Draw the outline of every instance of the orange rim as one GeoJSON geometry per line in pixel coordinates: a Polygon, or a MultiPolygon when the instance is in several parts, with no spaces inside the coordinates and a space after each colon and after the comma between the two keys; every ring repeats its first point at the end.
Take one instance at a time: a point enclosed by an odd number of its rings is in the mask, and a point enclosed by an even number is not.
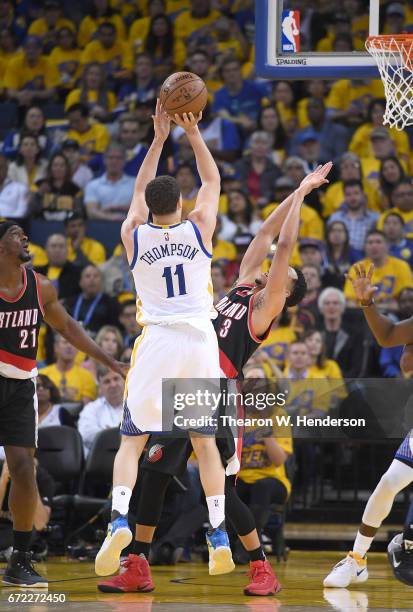
{"type": "Polygon", "coordinates": [[[399,34],[397,35],[385,35],[369,36],[367,39],[368,46],[373,46],[377,42],[381,43],[380,49],[387,51],[399,51],[402,47],[405,51],[409,51],[411,46],[413,43],[413,34],[399,34]]]}

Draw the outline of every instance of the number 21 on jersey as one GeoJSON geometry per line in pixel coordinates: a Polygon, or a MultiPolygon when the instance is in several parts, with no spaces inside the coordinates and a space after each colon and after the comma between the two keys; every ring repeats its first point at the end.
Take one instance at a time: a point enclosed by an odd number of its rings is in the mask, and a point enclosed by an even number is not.
{"type": "Polygon", "coordinates": [[[165,278],[167,294],[167,298],[172,298],[178,295],[187,295],[186,288],[185,279],[183,267],[183,264],[177,264],[174,272],[172,274],[172,267],[170,266],[165,267],[162,277],[165,278]],[[174,280],[173,276],[178,278],[174,280]]]}

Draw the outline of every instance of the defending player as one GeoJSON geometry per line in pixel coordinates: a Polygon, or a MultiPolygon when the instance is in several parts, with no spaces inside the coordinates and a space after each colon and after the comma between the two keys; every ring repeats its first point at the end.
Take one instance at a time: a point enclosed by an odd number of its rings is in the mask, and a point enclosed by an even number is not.
{"type": "Polygon", "coordinates": [[[37,406],[36,383],[37,368],[36,359],[39,329],[43,319],[78,349],[124,376],[127,369],[124,364],[117,363],[100,348],[68,314],[58,300],[56,290],[48,279],[23,266],[30,261],[27,236],[15,222],[3,221],[0,226],[0,445],[4,445],[6,458],[11,478],[9,506],[13,521],[13,552],[3,577],[3,583],[20,587],[47,587],[48,581],[36,572],[31,563],[30,544],[36,507],[39,495],[35,475],[34,453],[37,445],[37,406]]]}
{"type": "MultiPolygon", "coordinates": [[[[301,205],[304,197],[314,189],[327,182],[326,177],[331,168],[330,162],[307,176],[296,192],[290,195],[267,219],[250,245],[241,263],[239,280],[231,291],[217,304],[218,316],[214,323],[220,351],[220,362],[222,374],[229,378],[240,376],[244,365],[266,337],[274,319],[278,316],[285,305],[293,306],[300,302],[307,290],[301,271],[289,267],[288,262],[298,234],[301,205]],[[277,247],[268,276],[260,272],[274,239],[280,234],[277,247]]],[[[104,592],[152,591],[154,587],[147,559],[156,526],[159,520],[167,487],[173,476],[180,476],[185,470],[192,448],[186,439],[157,436],[152,436],[144,461],[138,515],[133,552],[124,564],[124,571],[119,575],[99,584],[98,588],[104,592]],[[152,461],[154,447],[161,449],[156,462],[152,461]]],[[[251,582],[243,591],[250,595],[265,595],[274,594],[280,589],[280,585],[262,549],[251,511],[237,496],[235,486],[235,475],[239,468],[240,444],[236,450],[232,433],[228,438],[217,440],[223,459],[227,464],[226,493],[226,513],[249,554],[251,582]]],[[[221,573],[211,557],[209,567],[211,575],[221,573]]]]}
{"type": "MultiPolygon", "coordinates": [[[[137,176],[133,198],[127,218],[122,226],[121,235],[133,274],[137,293],[138,322],[145,327],[135,344],[126,384],[121,444],[114,463],[111,522],[107,536],[96,558],[95,567],[97,575],[110,575],[118,570],[121,550],[133,539],[126,517],[132,490],[136,482],[139,458],[151,432],[162,432],[162,378],[187,378],[220,379],[217,337],[210,319],[214,313],[210,275],[212,236],[215,228],[220,191],[220,174],[212,156],[203,140],[197,125],[202,115],[196,118],[191,113],[182,120],[177,114],[174,119],[185,131],[194,151],[201,184],[195,208],[182,223],[182,199],[176,180],[169,176],[155,177],[161,152],[170,130],[170,120],[158,101],[154,118],[154,139],[137,176]],[[146,223],[150,212],[154,223],[146,223]]],[[[230,571],[234,566],[225,525],[225,475],[214,436],[196,436],[192,431],[190,440],[200,462],[200,476],[208,507],[212,529],[210,539],[215,563],[225,571],[230,571]]]]}
{"type": "MultiPolygon", "coordinates": [[[[395,457],[388,470],[382,477],[367,503],[352,551],[336,565],[324,581],[324,587],[347,587],[351,584],[364,583],[368,578],[366,555],[379,528],[390,512],[396,495],[413,482],[413,429],[407,436],[396,452],[395,457]]],[[[368,270],[361,264],[355,266],[356,277],[351,279],[356,295],[363,309],[368,324],[380,346],[387,347],[413,344],[413,317],[397,323],[381,314],[374,304],[374,293],[378,289],[370,284],[375,267],[371,265],[368,270]]],[[[413,525],[407,524],[402,535],[398,534],[390,543],[388,549],[389,559],[396,577],[403,582],[413,586],[413,525]]],[[[402,359],[401,364],[404,370],[406,365],[402,359]]]]}

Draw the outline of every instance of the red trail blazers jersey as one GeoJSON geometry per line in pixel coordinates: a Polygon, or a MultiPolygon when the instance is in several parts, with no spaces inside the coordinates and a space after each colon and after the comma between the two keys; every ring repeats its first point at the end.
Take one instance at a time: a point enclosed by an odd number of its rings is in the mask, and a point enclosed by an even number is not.
{"type": "Polygon", "coordinates": [[[0,294],[0,375],[8,378],[21,379],[28,379],[37,375],[37,368],[36,359],[38,343],[38,333],[43,317],[43,310],[40,293],[40,286],[38,277],[34,271],[22,266],[23,282],[23,288],[14,300],[0,294]]]}

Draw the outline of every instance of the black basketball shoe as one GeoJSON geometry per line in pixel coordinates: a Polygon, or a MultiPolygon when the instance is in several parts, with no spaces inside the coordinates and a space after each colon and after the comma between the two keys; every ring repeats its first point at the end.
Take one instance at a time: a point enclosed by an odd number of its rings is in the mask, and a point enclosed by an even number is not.
{"type": "Polygon", "coordinates": [[[395,536],[388,545],[388,558],[393,570],[394,576],[400,581],[410,586],[413,586],[413,550],[406,549],[405,547],[402,533],[395,536]]]}
{"type": "Polygon", "coordinates": [[[48,581],[36,572],[32,564],[32,553],[28,552],[13,551],[13,552],[3,577],[3,584],[11,585],[19,587],[44,588],[48,588],[48,581]]]}

